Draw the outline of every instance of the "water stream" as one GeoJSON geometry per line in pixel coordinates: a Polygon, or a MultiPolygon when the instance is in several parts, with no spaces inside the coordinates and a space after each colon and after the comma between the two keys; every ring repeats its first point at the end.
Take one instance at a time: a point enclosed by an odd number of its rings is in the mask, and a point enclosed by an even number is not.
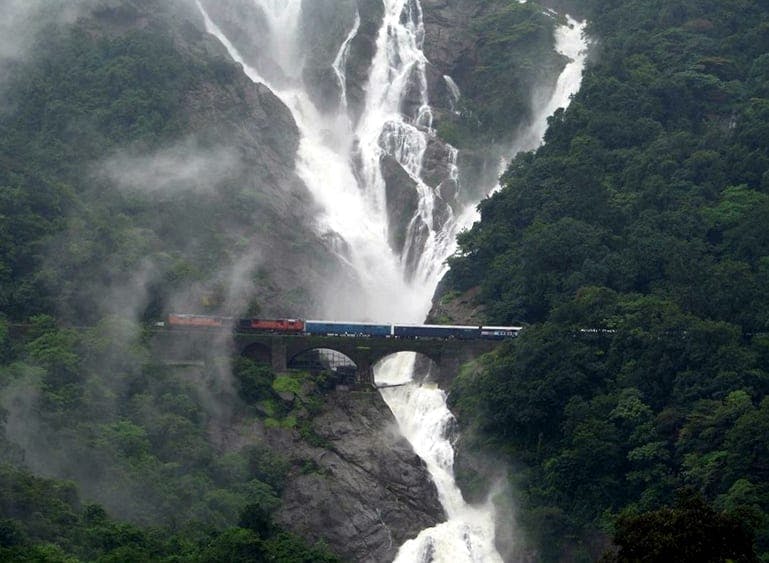
{"type": "MultiPolygon", "coordinates": [[[[445,272],[445,259],[456,250],[456,234],[477,218],[473,205],[462,207],[454,201],[443,201],[440,191],[427,185],[422,177],[424,154],[435,134],[427,84],[422,5],[418,0],[383,0],[384,16],[369,74],[363,110],[356,122],[349,115],[345,69],[351,44],[359,30],[361,18],[357,11],[331,65],[339,84],[340,98],[337,110],[325,113],[317,108],[301,80],[303,63],[302,0],[253,0],[268,27],[269,68],[259,68],[259,61],[247,61],[207,12],[201,0],[196,0],[208,31],[223,44],[233,59],[241,64],[251,80],[267,85],[292,112],[301,136],[295,169],[325,213],[315,221],[319,232],[344,242],[338,246],[339,258],[349,269],[339,275],[355,280],[346,292],[329,291],[325,304],[331,319],[410,323],[421,323],[428,313],[435,288],[445,272]],[[388,243],[387,187],[381,167],[384,159],[394,160],[414,183],[420,202],[407,226],[403,251],[398,255],[388,243]]],[[[454,420],[446,405],[445,393],[435,386],[410,384],[381,391],[406,437],[428,467],[449,520],[422,533],[402,546],[396,561],[410,562],[449,561],[502,561],[494,546],[494,506],[467,506],[453,476],[453,449],[447,431],[454,420]]],[[[570,97],[579,88],[585,48],[581,25],[571,21],[557,29],[556,48],[573,60],[565,68],[551,97],[536,109],[536,119],[510,150],[509,158],[517,151],[533,149],[541,143],[549,115],[557,108],[567,105],[570,97]]],[[[381,363],[375,374],[379,382],[398,383],[413,380],[415,355],[401,354],[381,363]]],[[[446,155],[449,180],[458,184],[457,150],[449,146],[446,155]]],[[[461,94],[451,77],[446,77],[455,104],[461,94]]],[[[475,193],[490,193],[493,185],[475,193]]]]}

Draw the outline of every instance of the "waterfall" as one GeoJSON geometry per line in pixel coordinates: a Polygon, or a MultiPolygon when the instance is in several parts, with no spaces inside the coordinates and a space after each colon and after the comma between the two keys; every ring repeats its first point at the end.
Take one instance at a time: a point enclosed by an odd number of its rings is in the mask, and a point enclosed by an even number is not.
{"type": "MultiPolygon", "coordinates": [[[[405,543],[399,551],[396,562],[409,563],[490,562],[503,561],[494,546],[495,529],[494,508],[490,500],[481,506],[467,506],[453,478],[453,449],[448,436],[453,417],[446,405],[446,394],[437,387],[408,382],[413,379],[414,354],[401,354],[402,358],[382,362],[376,373],[377,382],[388,385],[408,384],[381,389],[382,395],[394,414],[403,433],[426,464],[438,490],[439,496],[448,516],[448,521],[423,531],[418,537],[405,543]]],[[[508,158],[523,150],[532,150],[541,144],[547,127],[547,118],[559,108],[568,106],[570,99],[579,89],[587,52],[584,34],[585,22],[579,23],[567,16],[567,23],[557,28],[555,34],[555,46],[557,51],[569,59],[549,97],[535,107],[535,115],[529,128],[518,138],[508,154],[508,158]]],[[[466,208],[461,216],[451,225],[450,234],[453,240],[457,229],[469,225],[478,218],[474,208],[466,208]]],[[[456,152],[451,157],[456,163],[456,152]]]]}
{"type": "MultiPolygon", "coordinates": [[[[502,559],[495,547],[494,540],[495,535],[494,506],[489,502],[478,507],[466,504],[454,479],[454,452],[450,437],[450,430],[455,421],[446,404],[446,393],[434,385],[410,383],[396,387],[381,389],[382,396],[393,411],[402,433],[409,441],[418,455],[424,460],[437,489],[439,497],[448,517],[447,521],[424,531],[401,547],[395,561],[399,563],[458,562],[501,563],[502,559]]],[[[382,384],[401,384],[410,382],[414,370],[415,354],[403,353],[383,361],[377,371],[377,381],[382,384]]]]}
{"type": "MultiPolygon", "coordinates": [[[[515,140],[508,152],[508,156],[513,156],[519,152],[536,149],[543,141],[547,127],[547,120],[559,108],[568,107],[571,98],[579,89],[587,55],[587,46],[584,34],[587,23],[586,21],[579,22],[567,15],[565,24],[557,27],[555,33],[555,48],[558,53],[566,57],[568,61],[557,80],[555,87],[548,97],[534,101],[534,116],[530,124],[515,140]]],[[[507,157],[500,162],[499,176],[503,173],[508,161],[507,157]]]]}
{"type": "Polygon", "coordinates": [[[455,81],[448,75],[444,75],[443,78],[446,83],[450,96],[450,108],[453,113],[457,114],[461,113],[457,109],[457,105],[461,97],[461,93],[459,88],[455,81]]]}
{"type": "MultiPolygon", "coordinates": [[[[348,115],[346,68],[351,43],[358,33],[362,21],[356,10],[353,24],[330,63],[341,90],[337,111],[319,110],[302,82],[303,59],[301,22],[302,0],[252,0],[266,21],[269,33],[266,49],[259,61],[247,61],[205,9],[204,0],[196,0],[208,32],[218,39],[251,80],[264,84],[291,110],[301,136],[295,170],[324,212],[314,220],[319,234],[344,243],[334,247],[346,269],[330,282],[325,304],[330,318],[408,323],[421,323],[428,313],[435,288],[446,269],[445,261],[456,249],[456,234],[476,219],[475,204],[462,206],[455,200],[460,188],[456,148],[446,147],[447,182],[454,184],[453,199],[445,202],[440,186],[430,187],[422,177],[424,155],[430,143],[436,141],[426,71],[428,62],[422,50],[425,34],[422,7],[419,0],[383,0],[384,13],[369,74],[361,115],[355,124],[348,115]],[[415,188],[419,203],[406,227],[404,248],[397,254],[388,243],[387,182],[382,170],[385,161],[396,162],[415,188]]],[[[427,465],[449,520],[422,533],[402,546],[396,560],[405,562],[452,561],[502,561],[494,546],[494,506],[467,506],[453,478],[453,447],[447,432],[454,422],[443,391],[434,386],[413,384],[414,354],[401,354],[381,363],[376,372],[377,381],[408,384],[381,391],[403,433],[427,465]]],[[[549,114],[567,103],[580,84],[584,45],[580,25],[572,21],[556,31],[556,47],[571,59],[548,101],[536,108],[538,114],[529,131],[509,153],[538,146],[549,114]]],[[[450,77],[444,77],[456,104],[460,91],[450,77]]],[[[494,185],[476,192],[490,192],[494,185]]]]}
{"type": "Polygon", "coordinates": [[[340,100],[341,108],[340,115],[347,119],[348,100],[347,99],[347,88],[346,67],[349,55],[351,41],[356,37],[359,30],[361,21],[360,14],[356,8],[354,22],[353,26],[341,46],[336,56],[332,66],[340,87],[340,100]]]}

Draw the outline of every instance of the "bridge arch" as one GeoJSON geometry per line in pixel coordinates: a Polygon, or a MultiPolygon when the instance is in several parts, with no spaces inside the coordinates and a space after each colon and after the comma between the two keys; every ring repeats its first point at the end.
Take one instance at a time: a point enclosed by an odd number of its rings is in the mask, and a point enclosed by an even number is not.
{"type": "Polygon", "coordinates": [[[372,366],[374,381],[377,386],[386,385],[390,383],[400,382],[405,379],[405,371],[413,372],[419,381],[437,377],[440,369],[439,362],[429,355],[421,351],[404,350],[391,352],[380,355],[376,360],[372,361],[372,366]]]}
{"type": "Polygon", "coordinates": [[[287,359],[287,366],[289,369],[316,370],[336,370],[339,368],[357,368],[357,363],[344,352],[331,348],[312,347],[296,352],[287,359]]]}
{"type": "MultiPolygon", "coordinates": [[[[349,369],[355,372],[356,384],[375,384],[373,367],[385,358],[399,352],[411,352],[418,353],[430,359],[436,365],[437,375],[430,374],[431,380],[444,383],[449,382],[455,377],[463,363],[496,348],[502,342],[494,340],[472,340],[458,339],[454,340],[419,338],[414,339],[400,338],[386,338],[315,335],[235,334],[235,345],[244,355],[263,362],[269,359],[273,370],[278,373],[296,365],[296,357],[305,352],[320,349],[330,350],[343,355],[351,362],[349,369]]],[[[334,361],[333,365],[347,365],[347,361],[334,361]]]]}
{"type": "Polygon", "coordinates": [[[272,363],[272,351],[271,347],[259,342],[253,342],[245,347],[240,354],[256,362],[270,364],[272,363]]]}

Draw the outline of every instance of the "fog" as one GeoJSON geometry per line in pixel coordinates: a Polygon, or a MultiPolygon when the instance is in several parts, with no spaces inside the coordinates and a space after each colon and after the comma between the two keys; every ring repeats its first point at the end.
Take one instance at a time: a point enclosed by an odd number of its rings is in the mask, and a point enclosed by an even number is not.
{"type": "MultiPolygon", "coordinates": [[[[203,409],[208,437],[218,453],[226,453],[241,405],[232,376],[230,336],[223,334],[194,339],[158,350],[143,346],[141,329],[171,312],[292,317],[358,318],[382,322],[421,322],[455,245],[455,234],[472,222],[474,201],[455,199],[461,183],[456,150],[445,143],[433,152],[445,160],[423,171],[426,149],[443,142],[435,138],[426,64],[419,42],[425,33],[390,14],[395,35],[373,33],[360,52],[375,51],[382,56],[356,61],[358,66],[376,66],[377,72],[348,85],[356,70],[345,66],[362,18],[372,27],[371,14],[348,12],[328,19],[330,46],[310,35],[311,44],[297,48],[309,26],[297,18],[290,26],[268,19],[284,5],[271,1],[272,9],[238,19],[243,3],[207,2],[213,16],[239,44],[219,44],[199,26],[180,50],[205,52],[221,65],[228,52],[256,84],[271,78],[276,97],[251,83],[237,69],[234,81],[223,85],[213,79],[183,99],[184,109],[197,115],[178,138],[157,143],[125,146],[89,163],[86,175],[72,188],[87,195],[87,210],[72,208],[61,235],[47,243],[44,267],[50,287],[62,286],[60,314],[71,323],[99,324],[87,337],[88,404],[110,415],[151,422],[165,414],[153,393],[131,398],[132,405],[120,404],[131,380],[145,377],[143,370],[153,368],[152,392],[177,377],[177,396],[191,395],[203,409]],[[386,204],[393,188],[404,188],[403,200],[411,203],[400,226],[391,221],[386,204]],[[200,360],[200,366],[168,369],[148,357],[153,351],[168,357],[200,360]],[[257,25],[270,25],[272,52],[253,52],[257,25]],[[381,168],[387,158],[395,171],[386,179],[381,168]],[[403,248],[394,250],[392,239],[400,237],[403,248]]],[[[87,496],[105,504],[114,515],[151,522],[157,499],[147,492],[143,478],[120,472],[112,425],[101,425],[87,448],[69,426],[41,420],[40,372],[30,369],[2,392],[7,436],[23,450],[25,463],[39,474],[76,480],[87,496]]],[[[16,68],[32,52],[34,35],[50,24],[67,24],[86,14],[95,2],[0,0],[0,83],[5,69],[16,68]]],[[[534,104],[539,118],[518,149],[538,146],[550,107],[544,94],[534,104]]],[[[497,180],[495,161],[479,185],[465,186],[474,198],[490,192],[497,180]]],[[[296,18],[302,2],[288,1],[296,18]]],[[[514,520],[509,510],[498,521],[514,520]]],[[[563,87],[560,99],[568,100],[569,90],[563,87]]]]}
{"type": "Polygon", "coordinates": [[[243,171],[244,166],[237,151],[231,147],[219,146],[208,149],[202,148],[195,139],[191,138],[149,154],[137,154],[128,150],[122,151],[97,164],[95,175],[105,179],[118,189],[160,197],[164,194],[174,194],[180,192],[201,192],[214,193],[222,183],[236,179],[243,171]]]}
{"type": "Polygon", "coordinates": [[[81,14],[86,13],[88,9],[96,4],[96,0],[1,0],[0,5],[0,60],[6,62],[21,59],[28,55],[33,44],[37,33],[49,25],[61,25],[74,22],[81,14]]]}

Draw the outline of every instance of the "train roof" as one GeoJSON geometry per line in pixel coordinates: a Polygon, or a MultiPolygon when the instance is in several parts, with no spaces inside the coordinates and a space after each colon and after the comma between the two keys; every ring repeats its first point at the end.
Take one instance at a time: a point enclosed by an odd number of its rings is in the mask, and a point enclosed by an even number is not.
{"type": "Polygon", "coordinates": [[[452,329],[471,329],[476,330],[481,327],[478,325],[448,325],[426,324],[395,324],[394,326],[398,327],[411,328],[429,328],[452,329]]]}
{"type": "Polygon", "coordinates": [[[337,321],[315,320],[304,320],[306,325],[311,323],[335,326],[346,326],[369,327],[391,327],[392,325],[388,323],[359,322],[357,321],[337,321]]]}

